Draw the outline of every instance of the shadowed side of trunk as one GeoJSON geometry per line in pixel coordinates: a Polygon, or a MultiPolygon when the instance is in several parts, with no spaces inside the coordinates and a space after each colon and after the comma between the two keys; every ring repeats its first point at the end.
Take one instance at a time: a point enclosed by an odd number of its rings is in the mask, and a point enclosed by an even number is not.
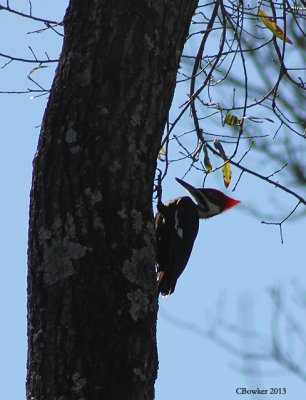
{"type": "Polygon", "coordinates": [[[172,98],[179,59],[196,2],[173,1],[111,2],[97,0],[82,2],[70,1],[65,20],[65,36],[63,49],[45,114],[34,164],[30,217],[28,293],[28,334],[29,338],[27,392],[27,399],[45,400],[58,399],[153,399],[157,367],[156,330],[157,295],[154,261],[154,230],[151,201],[154,175],[161,137],[172,98]]]}

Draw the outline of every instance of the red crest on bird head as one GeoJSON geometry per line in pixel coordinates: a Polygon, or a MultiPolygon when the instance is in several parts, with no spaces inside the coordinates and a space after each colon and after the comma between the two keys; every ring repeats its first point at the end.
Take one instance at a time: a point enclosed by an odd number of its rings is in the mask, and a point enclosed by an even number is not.
{"type": "Polygon", "coordinates": [[[208,218],[216,215],[222,212],[231,208],[240,203],[240,201],[232,198],[226,195],[222,192],[216,189],[208,188],[196,188],[181,179],[175,178],[192,196],[196,201],[199,208],[199,218],[208,218]]]}

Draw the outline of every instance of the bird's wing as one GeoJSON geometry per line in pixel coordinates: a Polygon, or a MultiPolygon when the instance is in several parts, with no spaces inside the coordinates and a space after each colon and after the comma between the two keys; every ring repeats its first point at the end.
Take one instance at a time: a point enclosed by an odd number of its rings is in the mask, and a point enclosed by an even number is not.
{"type": "Polygon", "coordinates": [[[159,290],[163,295],[167,295],[173,293],[178,278],[183,271],[189,259],[193,246],[194,241],[197,235],[199,223],[198,208],[196,204],[188,197],[181,197],[165,204],[165,208],[160,212],[164,213],[156,216],[156,232],[157,246],[158,282],[159,290]]]}
{"type": "Polygon", "coordinates": [[[174,214],[174,225],[171,233],[170,248],[170,254],[169,265],[171,273],[171,291],[174,291],[175,285],[178,278],[185,268],[191,254],[194,242],[198,232],[199,223],[198,208],[189,197],[183,197],[178,200],[177,208],[174,214]]]}

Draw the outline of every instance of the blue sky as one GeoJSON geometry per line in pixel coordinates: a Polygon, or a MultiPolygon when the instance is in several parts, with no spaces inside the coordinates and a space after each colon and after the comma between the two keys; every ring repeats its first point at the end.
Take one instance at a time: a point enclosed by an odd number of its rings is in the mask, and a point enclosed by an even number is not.
{"type": "MultiPolygon", "coordinates": [[[[283,227],[284,244],[281,244],[278,227],[261,224],[261,218],[255,219],[248,210],[253,206],[263,212],[283,206],[290,210],[296,202],[287,195],[249,176],[244,176],[234,194],[226,193],[240,200],[242,204],[217,217],[200,223],[200,229],[189,264],[179,280],[174,294],[165,299],[161,298],[158,320],[158,347],[160,364],[155,396],[159,400],[169,399],[184,400],[188,398],[226,400],[268,398],[260,395],[253,396],[236,394],[236,388],[243,387],[251,389],[287,388],[286,400],[298,399],[305,392],[306,384],[302,379],[271,362],[253,361],[248,364],[216,343],[204,333],[212,326],[217,316],[217,303],[224,299],[223,319],[230,323],[260,333],[267,339],[262,343],[247,337],[240,337],[221,329],[220,336],[239,350],[257,352],[267,345],[271,332],[272,305],[267,289],[276,285],[282,289],[286,306],[291,309],[301,322],[306,310],[296,305],[292,280],[303,284],[305,279],[305,219],[286,223],[283,227]],[[244,376],[240,371],[247,366],[261,372],[259,376],[244,376]],[[169,315],[181,321],[184,327],[179,327],[171,321],[169,315]]],[[[30,95],[5,95],[0,96],[1,134],[0,174],[2,183],[0,247],[2,255],[0,289],[1,336],[0,345],[0,398],[11,400],[23,399],[25,391],[26,333],[26,264],[29,194],[31,182],[32,160],[36,150],[40,124],[46,103],[46,96],[30,100],[30,95]]],[[[61,44],[56,35],[50,33],[25,35],[26,32],[40,28],[40,24],[34,25],[25,19],[13,17],[1,10],[0,15],[0,36],[7,39],[0,44],[0,52],[31,58],[32,54],[26,46],[31,45],[38,57],[43,57],[45,50],[53,59],[58,56],[61,44]]],[[[20,65],[13,63],[0,71],[1,90],[24,89],[34,85],[25,78],[34,65],[20,65]]],[[[58,0],[44,4],[32,1],[34,15],[61,20],[67,3],[58,0]]],[[[184,169],[175,165],[170,171],[163,188],[163,197],[165,201],[187,193],[173,178],[183,176],[184,169]]],[[[288,330],[284,322],[280,320],[281,341],[292,357],[300,357],[301,347],[288,330]]],[[[33,77],[48,88],[53,76],[55,66],[33,73],[33,77]]],[[[206,185],[225,191],[221,178],[215,174],[207,179],[206,185]]],[[[11,7],[28,13],[28,3],[24,1],[10,1],[11,7]]],[[[189,174],[186,180],[196,186],[201,186],[201,176],[189,174]]],[[[238,178],[238,172],[233,168],[233,179],[238,178]]],[[[1,66],[6,62],[1,57],[1,66]]],[[[305,361],[301,356],[301,366],[305,361]]]]}

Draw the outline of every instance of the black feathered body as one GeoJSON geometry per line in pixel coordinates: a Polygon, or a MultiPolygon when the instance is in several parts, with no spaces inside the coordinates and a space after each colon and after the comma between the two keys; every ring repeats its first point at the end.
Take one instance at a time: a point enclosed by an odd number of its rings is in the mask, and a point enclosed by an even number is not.
{"type": "Polygon", "coordinates": [[[173,293],[178,278],[185,268],[190,256],[193,247],[194,241],[197,235],[199,226],[199,215],[198,206],[187,196],[174,199],[164,204],[160,202],[157,207],[158,211],[155,218],[156,246],[156,251],[157,257],[156,262],[158,275],[162,277],[159,281],[159,292],[165,296],[173,293]]]}

